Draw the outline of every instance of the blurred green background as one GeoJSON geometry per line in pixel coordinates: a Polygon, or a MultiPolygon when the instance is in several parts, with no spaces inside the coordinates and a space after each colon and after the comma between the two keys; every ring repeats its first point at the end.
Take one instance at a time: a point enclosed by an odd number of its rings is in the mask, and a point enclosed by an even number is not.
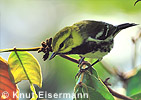
{"type": "MultiPolygon", "coordinates": [[[[29,48],[36,47],[40,46],[41,42],[48,38],[52,37],[61,29],[66,26],[72,25],[74,23],[83,20],[93,20],[104,21],[116,25],[129,22],[134,23],[141,24],[141,2],[138,2],[134,7],[135,0],[0,0],[0,49],[12,48],[15,46],[18,48],[29,48]]],[[[72,93],[75,85],[75,76],[78,71],[77,65],[58,56],[53,59],[54,60],[48,61],[43,61],[42,59],[43,53],[38,54],[37,52],[30,52],[35,56],[39,62],[41,66],[43,79],[43,86],[41,89],[36,86],[36,90],[41,91],[46,91],[49,93],[72,93]]],[[[114,67],[119,71],[124,73],[131,71],[135,67],[140,68],[137,66],[141,65],[141,39],[138,39],[136,49],[132,41],[132,37],[136,37],[139,32],[141,32],[141,25],[136,26],[138,27],[133,27],[122,31],[116,36],[115,40],[115,44],[113,50],[101,61],[106,63],[109,68],[110,69],[114,67]]],[[[98,64],[95,66],[101,78],[104,79],[108,77],[111,77],[112,88],[118,92],[124,94],[126,94],[122,83],[117,76],[114,76],[107,72],[102,68],[100,64],[98,64]]],[[[23,81],[18,84],[21,93],[25,92],[30,92],[29,85],[27,81],[23,81]]],[[[1,56],[7,60],[9,53],[2,53],[1,56]]],[[[72,100],[72,98],[64,98],[66,99],[59,98],[57,99],[55,98],[49,100],[72,100]]],[[[76,55],[71,56],[78,59],[80,58],[76,55]]],[[[20,98],[20,100],[27,100],[24,98],[20,98]]],[[[49,99],[38,99],[41,100],[47,100],[49,99]]]]}

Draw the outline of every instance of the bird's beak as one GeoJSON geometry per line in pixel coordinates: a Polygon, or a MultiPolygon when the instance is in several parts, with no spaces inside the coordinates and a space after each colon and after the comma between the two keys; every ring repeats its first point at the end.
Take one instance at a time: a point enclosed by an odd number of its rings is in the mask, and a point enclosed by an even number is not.
{"type": "Polygon", "coordinates": [[[54,58],[57,54],[58,53],[53,52],[50,58],[48,59],[50,60],[54,58]]]}

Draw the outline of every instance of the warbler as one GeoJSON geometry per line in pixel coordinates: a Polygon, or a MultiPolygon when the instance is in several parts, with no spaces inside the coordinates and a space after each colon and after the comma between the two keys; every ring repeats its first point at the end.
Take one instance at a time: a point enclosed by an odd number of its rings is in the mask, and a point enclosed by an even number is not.
{"type": "Polygon", "coordinates": [[[77,54],[83,57],[90,58],[95,58],[98,60],[91,65],[93,65],[98,62],[102,60],[102,58],[110,52],[113,47],[114,42],[113,41],[115,36],[123,29],[137,25],[138,24],[132,23],[126,23],[115,26],[111,24],[105,22],[99,21],[88,20],[85,20],[81,21],[72,25],[73,26],[68,26],[59,31],[53,38],[52,45],[53,50],[53,54],[51,55],[50,60],[59,54],[68,54],[66,55],[73,54],[77,54]]]}

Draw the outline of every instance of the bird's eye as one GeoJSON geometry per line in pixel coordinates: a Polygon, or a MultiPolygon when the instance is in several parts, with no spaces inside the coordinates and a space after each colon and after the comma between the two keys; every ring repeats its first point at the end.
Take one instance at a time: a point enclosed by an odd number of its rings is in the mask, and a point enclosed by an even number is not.
{"type": "Polygon", "coordinates": [[[59,47],[60,50],[64,45],[64,43],[61,43],[59,47]]]}

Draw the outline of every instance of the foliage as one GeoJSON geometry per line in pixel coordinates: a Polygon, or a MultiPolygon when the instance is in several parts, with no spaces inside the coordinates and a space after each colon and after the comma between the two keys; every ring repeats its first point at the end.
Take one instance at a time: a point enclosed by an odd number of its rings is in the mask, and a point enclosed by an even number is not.
{"type": "Polygon", "coordinates": [[[135,100],[141,100],[141,93],[137,93],[139,94],[132,95],[131,98],[133,98],[135,100]]]}
{"type": "Polygon", "coordinates": [[[134,96],[138,94],[141,93],[141,83],[140,85],[141,81],[141,69],[139,70],[138,70],[137,74],[130,78],[129,77],[127,88],[127,95],[129,96],[133,96],[136,97],[134,96]]]}
{"type": "MultiPolygon", "coordinates": [[[[29,53],[24,51],[25,52],[20,52],[14,51],[16,52],[12,52],[9,56],[9,57],[8,61],[7,66],[3,66],[3,64],[5,62],[0,63],[1,68],[3,67],[3,69],[7,67],[8,68],[10,69],[9,72],[5,73],[6,74],[10,74],[11,77],[12,75],[12,79],[11,83],[12,83],[13,80],[14,82],[14,84],[13,85],[17,83],[22,81],[23,80],[27,80],[29,81],[31,90],[34,94],[32,98],[31,99],[31,100],[35,100],[39,97],[37,95],[33,84],[35,84],[39,86],[41,89],[42,85],[42,78],[40,66],[37,60],[29,53]]],[[[13,91],[7,91],[6,89],[7,92],[11,94],[11,96],[9,96],[13,99],[11,100],[15,99],[11,97],[13,97],[13,91]]],[[[6,80],[3,82],[7,83],[9,83],[8,81],[10,80],[6,80]]],[[[2,75],[4,73],[2,69],[1,71],[2,75]]],[[[11,84],[9,84],[8,85],[8,87],[11,87],[11,84]]],[[[4,80],[0,80],[0,84],[2,81],[4,80]]],[[[2,91],[4,91],[3,88],[2,91]]],[[[3,76],[2,78],[4,78],[3,76]]]]}
{"type": "Polygon", "coordinates": [[[13,100],[18,100],[18,96],[17,98],[19,90],[18,89],[14,81],[13,76],[9,70],[8,62],[1,57],[0,58],[0,100],[6,100],[4,99],[13,100]],[[13,92],[17,94],[17,97],[16,95],[13,99],[13,92]]]}
{"type": "MultiPolygon", "coordinates": [[[[79,93],[85,94],[86,93],[88,94],[88,98],[86,98],[86,97],[82,99],[83,100],[83,99],[86,100],[94,100],[92,99],[99,100],[114,100],[113,96],[111,94],[108,90],[107,88],[103,83],[99,77],[96,71],[95,69],[94,71],[93,67],[91,70],[92,74],[91,74],[88,72],[82,73],[77,82],[78,83],[75,87],[75,91],[73,91],[77,94],[76,95],[79,93]]],[[[75,100],[79,100],[81,98],[77,98],[76,96],[75,100]]]]}

